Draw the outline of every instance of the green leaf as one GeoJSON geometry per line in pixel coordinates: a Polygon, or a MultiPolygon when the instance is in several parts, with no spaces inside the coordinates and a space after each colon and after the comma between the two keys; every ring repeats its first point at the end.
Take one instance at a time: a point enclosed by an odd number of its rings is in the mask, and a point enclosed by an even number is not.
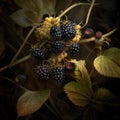
{"type": "Polygon", "coordinates": [[[113,77],[120,78],[120,49],[116,48],[109,48],[111,49],[107,49],[103,54],[104,55],[101,55],[94,60],[94,66],[97,71],[101,74],[109,77],[113,77]]]}
{"type": "Polygon", "coordinates": [[[41,90],[39,91],[29,91],[25,92],[22,96],[21,95],[17,102],[17,112],[19,117],[22,116],[28,115],[34,113],[32,112],[36,112],[45,102],[49,97],[50,95],[50,90],[41,90]]]}
{"type": "Polygon", "coordinates": [[[104,53],[104,56],[106,56],[110,59],[114,61],[114,62],[119,64],[120,67],[120,60],[117,59],[120,59],[120,49],[118,48],[109,48],[111,49],[107,49],[104,53]]]}
{"type": "Polygon", "coordinates": [[[76,81],[81,82],[79,83],[85,86],[90,90],[92,91],[92,86],[91,82],[90,77],[87,70],[85,66],[85,61],[83,60],[78,61],[74,60],[69,61],[73,63],[76,65],[76,68],[74,72],[76,79],[77,77],[76,81]]]}
{"type": "Polygon", "coordinates": [[[113,99],[113,95],[108,89],[104,88],[99,88],[95,93],[93,99],[97,101],[107,101],[111,99],[112,97],[113,99]]]}
{"type": "Polygon", "coordinates": [[[92,94],[91,89],[88,89],[87,86],[86,86],[82,84],[82,79],[81,82],[77,82],[73,81],[68,83],[64,86],[65,93],[66,93],[69,99],[70,100],[76,105],[83,107],[88,104],[90,99],[91,99],[92,94]]]}

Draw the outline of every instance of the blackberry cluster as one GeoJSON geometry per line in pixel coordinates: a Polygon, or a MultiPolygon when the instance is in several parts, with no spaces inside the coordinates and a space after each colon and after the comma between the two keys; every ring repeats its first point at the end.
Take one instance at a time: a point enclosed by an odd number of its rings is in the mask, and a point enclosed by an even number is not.
{"type": "Polygon", "coordinates": [[[44,54],[42,50],[39,48],[34,48],[32,51],[32,56],[39,59],[43,59],[44,58],[44,54]]]}
{"type": "Polygon", "coordinates": [[[61,41],[53,41],[52,46],[53,52],[58,53],[62,52],[64,48],[64,43],[61,41]]]}
{"type": "Polygon", "coordinates": [[[52,27],[51,27],[50,31],[50,35],[57,40],[60,40],[62,35],[61,28],[58,26],[54,26],[52,27]]]}
{"type": "Polygon", "coordinates": [[[80,52],[80,45],[76,42],[74,42],[69,48],[69,52],[71,55],[75,55],[74,56],[79,54],[80,52]]]}
{"type": "Polygon", "coordinates": [[[52,73],[53,79],[55,79],[58,83],[62,83],[63,82],[65,78],[64,71],[63,67],[55,67],[52,69],[52,73]]]}
{"type": "Polygon", "coordinates": [[[74,38],[76,34],[76,32],[74,24],[72,21],[71,21],[67,22],[67,23],[62,25],[61,27],[62,33],[62,39],[68,40],[74,38]]]}
{"type": "Polygon", "coordinates": [[[39,75],[41,79],[46,80],[48,80],[50,77],[49,67],[45,66],[39,66],[36,70],[35,72],[39,75]]]}

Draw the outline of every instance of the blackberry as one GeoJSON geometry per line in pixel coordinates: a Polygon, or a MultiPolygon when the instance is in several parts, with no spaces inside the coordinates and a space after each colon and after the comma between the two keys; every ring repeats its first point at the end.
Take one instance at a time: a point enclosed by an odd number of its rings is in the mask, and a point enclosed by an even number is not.
{"type": "Polygon", "coordinates": [[[80,52],[80,45],[78,43],[74,42],[69,48],[69,53],[72,55],[78,55],[80,52]]]}
{"type": "Polygon", "coordinates": [[[58,53],[62,52],[64,48],[64,43],[61,41],[53,41],[52,44],[52,48],[53,52],[58,53]]]}
{"type": "Polygon", "coordinates": [[[43,50],[42,52],[40,48],[34,48],[32,51],[32,56],[39,59],[39,58],[43,59],[44,57],[44,55],[43,50]]]}
{"type": "Polygon", "coordinates": [[[52,75],[55,80],[59,83],[62,83],[63,82],[65,78],[64,71],[63,67],[54,67],[52,70],[52,75]]]}
{"type": "Polygon", "coordinates": [[[49,67],[45,66],[40,66],[36,69],[35,73],[36,71],[36,75],[37,73],[40,77],[40,78],[44,80],[48,80],[50,77],[49,67]]]}
{"type": "Polygon", "coordinates": [[[70,21],[65,24],[61,25],[62,35],[62,39],[68,40],[74,38],[76,34],[76,32],[74,24],[72,21],[70,21]]]}
{"type": "Polygon", "coordinates": [[[50,35],[57,40],[60,40],[62,35],[61,28],[58,26],[54,26],[52,27],[51,27],[50,31],[50,35]]]}

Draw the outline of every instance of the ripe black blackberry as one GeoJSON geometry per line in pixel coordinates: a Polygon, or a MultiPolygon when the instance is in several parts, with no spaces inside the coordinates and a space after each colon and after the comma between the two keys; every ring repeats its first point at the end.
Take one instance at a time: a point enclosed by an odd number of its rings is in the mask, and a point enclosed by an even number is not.
{"type": "Polygon", "coordinates": [[[69,48],[69,52],[71,55],[75,55],[74,56],[79,54],[80,52],[80,45],[78,43],[74,42],[69,48]]]}
{"type": "Polygon", "coordinates": [[[58,53],[62,52],[64,48],[64,43],[61,41],[53,41],[52,43],[52,47],[51,45],[53,52],[58,53]]]}
{"type": "Polygon", "coordinates": [[[54,38],[56,39],[54,40],[60,40],[62,35],[61,28],[58,26],[54,26],[52,27],[51,27],[50,31],[50,35],[54,38]]]}
{"type": "Polygon", "coordinates": [[[39,48],[34,48],[32,51],[32,56],[39,59],[44,59],[44,55],[43,51],[39,48]]]}
{"type": "Polygon", "coordinates": [[[71,21],[67,22],[65,25],[64,22],[62,26],[61,24],[62,35],[62,39],[68,40],[74,38],[76,34],[75,26],[73,22],[71,21]]]}
{"type": "Polygon", "coordinates": [[[39,75],[40,78],[44,80],[48,80],[50,78],[50,74],[49,67],[47,66],[40,66],[36,69],[35,73],[39,75]]]}
{"type": "Polygon", "coordinates": [[[63,83],[63,82],[65,78],[64,72],[64,68],[62,67],[56,67],[52,68],[52,73],[53,79],[54,79],[59,83],[63,83]]]}

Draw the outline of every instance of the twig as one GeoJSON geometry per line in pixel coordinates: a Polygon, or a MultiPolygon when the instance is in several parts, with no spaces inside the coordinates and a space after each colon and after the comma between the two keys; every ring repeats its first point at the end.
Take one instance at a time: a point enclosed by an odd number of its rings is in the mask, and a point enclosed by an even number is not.
{"type": "Polygon", "coordinates": [[[103,35],[103,38],[107,37],[114,33],[118,28],[117,26],[116,28],[109,32],[103,35]]]}
{"type": "Polygon", "coordinates": [[[77,6],[84,5],[91,5],[88,3],[76,3],[74,4],[69,7],[63,12],[58,16],[60,18],[64,15],[69,11],[75,7],[77,6]]]}
{"type": "Polygon", "coordinates": [[[10,67],[14,61],[20,53],[21,52],[23,48],[30,36],[37,26],[38,25],[34,26],[33,27],[29,32],[25,38],[24,42],[23,43],[20,47],[19,49],[11,61],[9,65],[10,67]]]}
{"type": "Polygon", "coordinates": [[[91,5],[88,11],[87,16],[85,22],[85,23],[82,27],[82,28],[86,26],[89,20],[91,12],[95,2],[95,0],[92,0],[91,5]]]}
{"type": "Polygon", "coordinates": [[[9,68],[9,67],[13,67],[14,66],[27,60],[30,59],[31,56],[29,55],[27,56],[26,56],[18,60],[11,64],[11,66],[7,65],[1,68],[0,67],[0,72],[1,72],[9,68]]]}
{"type": "Polygon", "coordinates": [[[92,38],[84,39],[79,41],[80,44],[91,42],[95,41],[95,37],[90,37],[92,38]]]}
{"type": "Polygon", "coordinates": [[[27,91],[29,90],[24,87],[20,85],[19,85],[15,82],[9,78],[8,77],[0,76],[0,78],[7,80],[11,82],[17,86],[18,87],[25,91],[27,91]]]}

